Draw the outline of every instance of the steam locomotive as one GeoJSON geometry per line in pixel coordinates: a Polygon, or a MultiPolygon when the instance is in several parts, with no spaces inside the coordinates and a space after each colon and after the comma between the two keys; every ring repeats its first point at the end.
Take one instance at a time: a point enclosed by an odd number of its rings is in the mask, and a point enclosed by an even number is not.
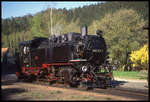
{"type": "Polygon", "coordinates": [[[18,59],[19,63],[18,68],[16,74],[18,77],[18,79],[22,79],[30,81],[34,81],[36,80],[43,81],[47,81],[51,84],[55,82],[66,84],[71,86],[72,87],[76,87],[80,86],[88,88],[92,88],[97,87],[105,88],[109,87],[111,81],[113,77],[112,72],[112,68],[108,66],[107,65],[107,59],[108,55],[104,38],[102,36],[102,32],[101,30],[97,30],[97,35],[88,35],[88,31],[87,26],[83,26],[80,30],[82,32],[78,33],[72,32],[70,33],[57,36],[54,35],[48,38],[40,37],[36,37],[31,40],[22,42],[19,45],[19,55],[18,59]]]}

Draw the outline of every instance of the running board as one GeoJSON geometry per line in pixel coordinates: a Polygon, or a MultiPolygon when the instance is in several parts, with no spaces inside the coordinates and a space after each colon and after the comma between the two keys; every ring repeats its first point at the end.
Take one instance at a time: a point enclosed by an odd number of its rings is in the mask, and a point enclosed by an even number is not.
{"type": "Polygon", "coordinates": [[[76,59],[72,60],[68,60],[71,62],[80,62],[87,61],[87,59],[76,59]]]}

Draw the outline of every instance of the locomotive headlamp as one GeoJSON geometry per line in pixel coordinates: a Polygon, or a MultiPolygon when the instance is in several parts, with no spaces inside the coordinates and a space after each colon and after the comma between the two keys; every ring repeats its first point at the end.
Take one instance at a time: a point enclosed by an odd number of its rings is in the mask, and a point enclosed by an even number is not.
{"type": "Polygon", "coordinates": [[[29,51],[29,47],[25,46],[23,49],[24,54],[27,54],[29,51]]]}
{"type": "Polygon", "coordinates": [[[62,37],[62,42],[66,41],[65,40],[65,36],[64,35],[60,36],[62,37]]]}
{"type": "Polygon", "coordinates": [[[86,72],[88,70],[87,66],[83,66],[82,69],[83,72],[86,72]]]}
{"type": "Polygon", "coordinates": [[[62,39],[63,41],[67,41],[67,36],[63,35],[62,34],[62,39]]]}
{"type": "Polygon", "coordinates": [[[26,54],[26,45],[23,49],[24,54],[26,54]]]}
{"type": "Polygon", "coordinates": [[[80,40],[78,44],[81,45],[82,45],[82,42],[80,40]]]}

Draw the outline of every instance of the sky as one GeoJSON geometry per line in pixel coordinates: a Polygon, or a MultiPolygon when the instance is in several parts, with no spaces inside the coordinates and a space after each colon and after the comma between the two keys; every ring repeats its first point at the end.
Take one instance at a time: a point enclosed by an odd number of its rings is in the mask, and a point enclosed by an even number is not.
{"type": "Polygon", "coordinates": [[[40,2],[14,2],[15,1],[11,2],[10,1],[8,2],[9,1],[5,2],[7,1],[3,1],[1,2],[2,8],[2,12],[1,16],[2,15],[1,17],[4,19],[14,17],[25,16],[23,15],[31,14],[33,15],[38,12],[45,10],[51,6],[54,8],[58,9],[61,8],[71,9],[72,8],[81,7],[85,5],[89,5],[98,3],[100,1],[81,1],[83,2],[75,1],[77,2],[73,1],[70,1],[66,2],[68,1],[56,2],[57,1],[43,2],[42,1],[40,2]]]}

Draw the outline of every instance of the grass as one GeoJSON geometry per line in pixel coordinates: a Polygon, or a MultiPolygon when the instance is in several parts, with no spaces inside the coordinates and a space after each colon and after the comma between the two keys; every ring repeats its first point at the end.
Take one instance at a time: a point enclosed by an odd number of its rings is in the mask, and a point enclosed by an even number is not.
{"type": "Polygon", "coordinates": [[[34,98],[41,99],[45,97],[45,94],[38,92],[27,92],[21,95],[25,96],[23,95],[29,96],[34,98]]]}
{"type": "Polygon", "coordinates": [[[107,97],[106,100],[111,100],[111,98],[109,97],[107,97]]]}
{"type": "Polygon", "coordinates": [[[96,97],[84,95],[82,96],[83,95],[78,96],[80,95],[78,95],[71,96],[71,99],[76,100],[100,100],[96,97]]]}
{"type": "Polygon", "coordinates": [[[132,79],[137,80],[135,79],[142,80],[147,80],[147,75],[145,74],[140,73],[142,72],[131,71],[127,71],[123,72],[119,71],[113,71],[114,78],[115,77],[126,79],[132,79]]]}
{"type": "Polygon", "coordinates": [[[58,90],[56,91],[50,91],[50,95],[42,92],[31,92],[29,91],[24,93],[18,96],[29,96],[33,98],[40,99],[44,99],[46,97],[50,97],[51,95],[54,96],[58,94],[62,94],[63,92],[58,90]]]}
{"type": "Polygon", "coordinates": [[[64,92],[58,90],[56,91],[50,91],[50,94],[60,94],[64,92]]]}
{"type": "Polygon", "coordinates": [[[62,91],[58,91],[60,90],[56,91],[57,94],[62,93],[62,91]]]}
{"type": "Polygon", "coordinates": [[[78,97],[78,99],[83,100],[96,100],[96,98],[95,97],[87,96],[82,96],[78,97]]]}

